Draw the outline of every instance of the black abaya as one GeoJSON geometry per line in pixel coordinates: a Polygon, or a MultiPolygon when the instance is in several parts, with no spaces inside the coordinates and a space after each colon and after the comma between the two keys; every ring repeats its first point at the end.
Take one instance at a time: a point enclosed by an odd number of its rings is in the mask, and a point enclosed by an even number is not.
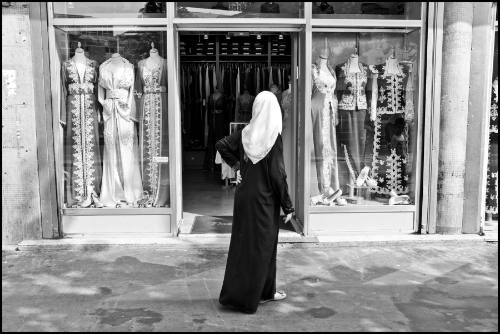
{"type": "Polygon", "coordinates": [[[295,211],[289,196],[283,159],[283,147],[281,135],[278,136],[273,147],[266,157],[255,164],[245,157],[240,130],[218,141],[216,147],[224,161],[233,168],[240,169],[242,181],[237,187],[235,194],[233,219],[231,239],[224,280],[219,300],[221,304],[235,308],[246,313],[255,313],[260,300],[273,298],[276,291],[276,256],[280,215],[280,204],[285,214],[295,211]]]}

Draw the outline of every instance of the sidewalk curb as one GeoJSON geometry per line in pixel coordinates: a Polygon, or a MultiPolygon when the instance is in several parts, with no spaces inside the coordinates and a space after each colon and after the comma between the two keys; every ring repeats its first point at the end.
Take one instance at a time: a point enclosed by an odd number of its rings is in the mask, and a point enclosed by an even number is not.
{"type": "MultiPolygon", "coordinates": [[[[2,251],[33,251],[56,250],[83,250],[102,249],[103,247],[130,246],[141,248],[146,247],[181,249],[188,248],[228,248],[230,239],[230,234],[181,235],[177,238],[83,238],[46,239],[38,240],[26,240],[14,245],[2,245],[2,251]]],[[[498,238],[473,234],[453,235],[393,235],[345,236],[279,236],[279,248],[338,247],[383,246],[392,246],[443,243],[475,243],[479,242],[498,243],[498,238]]]]}

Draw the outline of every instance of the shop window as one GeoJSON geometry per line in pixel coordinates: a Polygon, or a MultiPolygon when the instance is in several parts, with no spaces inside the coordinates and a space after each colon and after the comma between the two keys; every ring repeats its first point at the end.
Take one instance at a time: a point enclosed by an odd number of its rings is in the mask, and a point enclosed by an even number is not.
{"type": "Polygon", "coordinates": [[[335,2],[313,2],[312,7],[312,17],[320,19],[399,19],[404,19],[419,20],[421,17],[421,2],[335,2]]]}
{"type": "Polygon", "coordinates": [[[166,18],[166,2],[53,2],[53,9],[55,18],[133,18],[166,18]]]}
{"type": "Polygon", "coordinates": [[[167,97],[166,33],[162,28],[101,27],[55,27],[56,46],[60,64],[60,90],[59,113],[63,134],[61,146],[63,178],[64,208],[170,207],[169,152],[167,97]]]}
{"type": "Polygon", "coordinates": [[[303,17],[303,2],[176,2],[176,16],[183,18],[299,18],[303,17]]]}
{"type": "Polygon", "coordinates": [[[310,184],[312,206],[387,205],[406,205],[415,203],[417,149],[418,81],[420,30],[398,32],[389,30],[385,32],[362,33],[356,32],[313,33],[311,114],[312,120],[310,184]]]}

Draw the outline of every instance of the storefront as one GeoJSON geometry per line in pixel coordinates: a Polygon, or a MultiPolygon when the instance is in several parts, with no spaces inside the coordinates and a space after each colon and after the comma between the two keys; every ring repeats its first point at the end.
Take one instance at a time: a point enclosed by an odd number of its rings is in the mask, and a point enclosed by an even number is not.
{"type": "Polygon", "coordinates": [[[419,233],[428,220],[425,211],[429,206],[426,169],[432,162],[432,152],[426,130],[435,126],[429,113],[436,101],[423,97],[433,95],[436,50],[442,47],[434,36],[441,21],[437,3],[390,2],[366,3],[233,2],[121,3],[47,2],[48,37],[51,92],[51,119],[57,192],[48,192],[58,205],[60,236],[98,235],[171,236],[199,231],[225,233],[230,231],[233,188],[231,174],[217,157],[213,142],[247,122],[252,97],[262,90],[274,90],[281,103],[284,117],[284,153],[290,191],[301,226],[294,228],[307,236],[355,233],[419,233]]]}

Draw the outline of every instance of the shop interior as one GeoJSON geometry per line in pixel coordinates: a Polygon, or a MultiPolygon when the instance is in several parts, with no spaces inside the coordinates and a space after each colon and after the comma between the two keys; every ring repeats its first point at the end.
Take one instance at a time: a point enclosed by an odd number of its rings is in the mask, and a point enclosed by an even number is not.
{"type": "MultiPolygon", "coordinates": [[[[181,120],[182,129],[183,199],[184,222],[182,231],[195,234],[204,233],[230,233],[233,213],[233,202],[236,185],[234,172],[221,158],[215,148],[215,143],[220,139],[243,127],[250,121],[253,101],[258,92],[269,90],[275,93],[282,106],[285,132],[291,130],[292,117],[288,117],[293,109],[293,102],[290,77],[292,60],[292,37],[290,33],[248,32],[215,32],[202,34],[198,33],[182,32],[179,39],[181,120]]],[[[285,143],[287,155],[286,159],[290,160],[291,144],[289,137],[285,143]]]]}

